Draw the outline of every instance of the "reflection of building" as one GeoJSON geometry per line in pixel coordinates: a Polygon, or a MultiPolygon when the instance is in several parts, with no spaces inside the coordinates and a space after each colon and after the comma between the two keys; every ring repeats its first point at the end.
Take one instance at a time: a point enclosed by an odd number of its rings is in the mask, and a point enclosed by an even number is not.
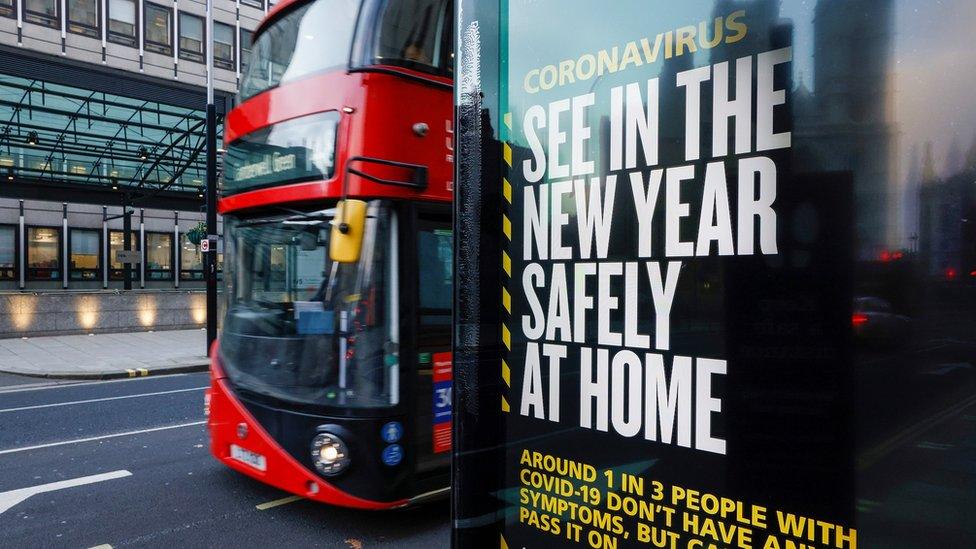
{"type": "Polygon", "coordinates": [[[892,46],[893,0],[863,0],[856,2],[841,0],[820,0],[816,7],[814,27],[814,82],[812,91],[801,81],[793,94],[795,167],[800,171],[852,171],[854,179],[857,252],[860,257],[876,257],[896,236],[898,216],[893,213],[899,197],[894,162],[895,132],[891,122],[891,74],[889,68],[892,46]]]}
{"type": "Polygon", "coordinates": [[[969,151],[964,160],[961,152],[948,154],[945,169],[945,177],[939,178],[936,173],[931,145],[927,143],[924,156],[921,182],[918,186],[919,217],[918,254],[925,274],[942,277],[948,280],[976,277],[976,245],[976,184],[976,139],[969,151]]]}
{"type": "MultiPolygon", "coordinates": [[[[143,0],[0,0],[0,292],[84,290],[96,293],[87,303],[100,303],[104,290],[122,289],[125,272],[115,256],[125,243],[123,209],[131,211],[129,245],[140,253],[140,264],[129,270],[132,287],[158,293],[157,306],[166,310],[167,290],[203,287],[202,265],[196,246],[187,241],[186,233],[203,219],[205,79],[205,3],[201,0],[182,0],[178,3],[153,3],[143,0]]],[[[237,87],[242,53],[250,47],[250,32],[267,10],[266,0],[215,0],[215,24],[212,35],[218,113],[224,110],[237,87]]],[[[86,326],[59,322],[11,323],[11,311],[0,308],[0,337],[10,334],[9,325],[22,333],[81,330],[121,330],[133,328],[117,315],[87,315],[86,326]]],[[[69,301],[77,293],[64,293],[64,311],[72,311],[69,301]]],[[[167,324],[166,317],[153,315],[153,327],[167,324]]]]}

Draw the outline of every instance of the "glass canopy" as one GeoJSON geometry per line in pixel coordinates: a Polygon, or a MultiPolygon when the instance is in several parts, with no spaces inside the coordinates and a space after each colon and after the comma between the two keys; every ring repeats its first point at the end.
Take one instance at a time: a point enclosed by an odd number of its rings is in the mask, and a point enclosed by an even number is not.
{"type": "MultiPolygon", "coordinates": [[[[201,193],[205,180],[205,111],[191,109],[25,78],[0,74],[0,176],[3,180],[44,183],[67,183],[124,189],[164,190],[192,193],[201,193]]],[[[218,125],[218,140],[223,129],[218,125]]]]}

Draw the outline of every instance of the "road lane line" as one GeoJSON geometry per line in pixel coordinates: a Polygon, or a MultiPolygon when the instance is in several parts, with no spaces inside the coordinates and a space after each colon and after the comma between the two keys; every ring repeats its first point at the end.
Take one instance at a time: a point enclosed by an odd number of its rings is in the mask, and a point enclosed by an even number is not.
{"type": "Polygon", "coordinates": [[[256,509],[261,510],[265,510],[297,501],[303,499],[302,497],[295,495],[291,496],[256,505],[256,509]]]}
{"type": "Polygon", "coordinates": [[[4,409],[0,409],[0,413],[13,412],[63,406],[109,401],[152,396],[203,390],[208,387],[199,387],[179,389],[147,393],[109,397],[76,401],[19,407],[4,409]]]}
{"type": "Polygon", "coordinates": [[[0,455],[10,454],[64,445],[68,445],[134,435],[201,425],[206,423],[206,420],[193,422],[138,430],[86,438],[55,442],[25,447],[2,450],[0,450],[0,455]]]}
{"type": "Polygon", "coordinates": [[[875,464],[888,454],[904,444],[913,440],[933,428],[950,419],[976,404],[976,394],[956,403],[943,410],[932,415],[903,430],[886,441],[871,449],[864,452],[857,457],[857,470],[863,471],[875,464]]]}
{"type": "Polygon", "coordinates": [[[131,472],[127,470],[118,470],[112,472],[76,478],[30,487],[0,492],[0,514],[1,514],[32,496],[44,493],[111,480],[131,476],[131,472]]]}
{"type": "MultiPolygon", "coordinates": [[[[0,389],[0,394],[15,393],[51,389],[69,388],[102,384],[119,383],[126,383],[136,381],[148,381],[140,378],[132,379],[125,378],[121,379],[84,381],[72,381],[50,382],[26,385],[27,386],[14,386],[8,389],[0,389]]],[[[154,377],[153,381],[157,381],[164,378],[172,378],[183,377],[196,374],[177,373],[154,377]]]]}

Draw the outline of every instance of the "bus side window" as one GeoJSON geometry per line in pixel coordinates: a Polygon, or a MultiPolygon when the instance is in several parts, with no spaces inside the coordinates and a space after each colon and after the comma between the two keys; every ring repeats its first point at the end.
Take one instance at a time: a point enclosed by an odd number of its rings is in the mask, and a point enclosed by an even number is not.
{"type": "Polygon", "coordinates": [[[444,328],[449,335],[452,318],[451,312],[453,297],[453,266],[452,231],[448,228],[421,227],[418,234],[419,298],[420,326],[428,328],[444,328]]]}

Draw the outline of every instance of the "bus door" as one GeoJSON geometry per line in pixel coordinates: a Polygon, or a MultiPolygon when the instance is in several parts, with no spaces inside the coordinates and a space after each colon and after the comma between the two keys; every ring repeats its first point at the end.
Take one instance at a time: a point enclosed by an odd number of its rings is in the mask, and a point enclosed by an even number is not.
{"type": "Polygon", "coordinates": [[[416,320],[417,366],[415,437],[417,441],[417,473],[420,478],[445,472],[450,463],[452,420],[451,401],[452,397],[451,312],[453,293],[452,229],[449,212],[445,209],[443,213],[422,212],[418,215],[416,236],[417,294],[416,320]]]}

